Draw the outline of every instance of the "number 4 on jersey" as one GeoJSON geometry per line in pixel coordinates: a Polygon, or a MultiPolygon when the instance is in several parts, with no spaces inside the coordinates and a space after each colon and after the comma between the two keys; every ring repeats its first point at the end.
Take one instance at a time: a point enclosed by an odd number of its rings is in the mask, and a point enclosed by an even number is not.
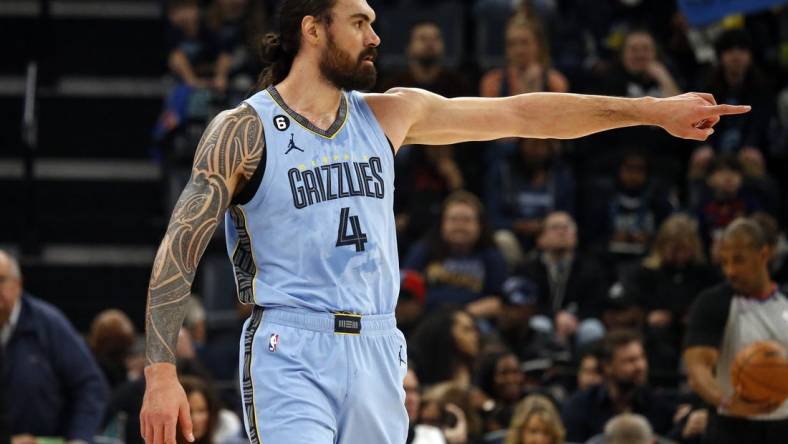
{"type": "Polygon", "coordinates": [[[368,241],[366,233],[362,232],[358,216],[349,216],[349,207],[341,208],[340,221],[338,231],[338,236],[336,244],[337,247],[349,245],[354,245],[357,252],[365,251],[365,243],[368,241]],[[347,234],[348,222],[350,223],[351,233],[347,234]]]}

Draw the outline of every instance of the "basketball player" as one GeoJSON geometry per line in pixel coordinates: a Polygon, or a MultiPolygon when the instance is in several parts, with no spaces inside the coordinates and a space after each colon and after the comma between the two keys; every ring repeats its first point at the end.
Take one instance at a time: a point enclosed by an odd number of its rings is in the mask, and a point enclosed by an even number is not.
{"type": "Polygon", "coordinates": [[[229,250],[241,301],[256,305],[242,335],[240,367],[246,431],[252,444],[403,443],[408,429],[402,385],[407,365],[405,340],[395,326],[394,314],[399,277],[392,203],[394,155],[402,144],[443,144],[508,137],[573,138],[613,128],[643,124],[658,125],[677,136],[705,141],[722,115],[747,112],[747,106],[716,105],[711,94],[689,94],[663,99],[634,99],[541,93],[489,99],[473,98],[448,99],[419,89],[394,89],[382,94],[357,93],[374,85],[376,48],[380,42],[372,27],[376,14],[364,0],[283,0],[278,36],[267,35],[264,51],[274,64],[264,72],[259,92],[234,109],[220,113],[208,126],[196,150],[192,175],[178,201],[155,260],[150,283],[146,319],[147,343],[146,392],[141,415],[142,434],[148,444],[175,444],[177,419],[187,440],[193,437],[188,404],[176,376],[173,351],[197,264],[216,226],[224,216],[229,250]]]}
{"type": "Polygon", "coordinates": [[[687,331],[684,357],[691,387],[707,402],[717,409],[711,413],[703,442],[716,444],[751,443],[768,444],[785,442],[788,435],[788,402],[777,405],[750,403],[734,395],[730,377],[732,364],[738,352],[754,341],[772,339],[788,348],[788,300],[770,279],[768,266],[770,251],[765,234],[759,224],[752,219],[738,218],[723,231],[719,252],[721,265],[727,282],[701,293],[691,309],[687,331]]]}

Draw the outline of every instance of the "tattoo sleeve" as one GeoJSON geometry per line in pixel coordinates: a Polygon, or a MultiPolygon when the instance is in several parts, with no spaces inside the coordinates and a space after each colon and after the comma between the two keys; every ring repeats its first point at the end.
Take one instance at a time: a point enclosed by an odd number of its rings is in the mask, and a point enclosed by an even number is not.
{"type": "Polygon", "coordinates": [[[185,315],[187,298],[190,294],[196,268],[203,253],[230,202],[238,177],[250,178],[260,161],[264,143],[262,125],[256,112],[246,104],[233,110],[224,112],[216,117],[206,129],[197,147],[191,176],[175,206],[169,224],[154,261],[149,287],[146,314],[146,364],[163,362],[175,363],[175,343],[185,315]]]}

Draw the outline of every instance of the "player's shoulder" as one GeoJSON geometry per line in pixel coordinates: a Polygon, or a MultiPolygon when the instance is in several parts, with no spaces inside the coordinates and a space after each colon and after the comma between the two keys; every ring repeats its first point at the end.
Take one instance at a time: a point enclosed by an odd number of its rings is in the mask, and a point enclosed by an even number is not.
{"type": "Polygon", "coordinates": [[[241,142],[240,145],[250,151],[254,151],[254,147],[263,143],[263,134],[264,128],[260,117],[256,110],[249,104],[243,102],[235,107],[221,111],[214,117],[205,129],[205,135],[212,139],[216,139],[214,143],[208,145],[215,146],[222,146],[227,143],[237,144],[236,141],[241,142]]]}
{"type": "MultiPolygon", "coordinates": [[[[240,104],[233,108],[226,109],[217,114],[213,119],[211,123],[223,123],[239,121],[239,120],[246,121],[250,123],[260,123],[261,121],[260,117],[256,110],[249,104],[245,102],[241,102],[240,104]]],[[[261,125],[259,129],[263,129],[261,125]]]]}
{"type": "Polygon", "coordinates": [[[379,119],[385,119],[389,117],[393,117],[399,119],[405,118],[418,119],[429,106],[442,98],[441,96],[423,89],[406,87],[394,87],[383,93],[368,93],[362,94],[363,98],[379,119]]]}
{"type": "Polygon", "coordinates": [[[204,131],[202,138],[195,152],[194,165],[199,169],[207,168],[213,171],[219,171],[226,176],[239,173],[249,178],[262,158],[265,143],[262,120],[256,110],[248,104],[242,103],[236,107],[222,111],[213,118],[204,131]],[[228,157],[231,161],[225,162],[228,157]]]}

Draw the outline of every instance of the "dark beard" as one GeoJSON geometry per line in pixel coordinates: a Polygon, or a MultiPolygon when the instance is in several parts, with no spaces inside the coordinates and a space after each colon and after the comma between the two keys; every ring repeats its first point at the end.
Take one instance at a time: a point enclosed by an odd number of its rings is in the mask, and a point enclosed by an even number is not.
{"type": "Polygon", "coordinates": [[[633,379],[633,380],[620,379],[614,377],[613,380],[614,384],[616,385],[619,392],[619,397],[623,398],[632,399],[638,391],[643,386],[633,379]]]}
{"type": "Polygon", "coordinates": [[[328,81],[339,89],[348,90],[367,90],[373,87],[376,82],[377,72],[374,65],[369,66],[363,63],[363,58],[370,55],[373,56],[373,60],[377,58],[377,49],[373,47],[367,48],[361,52],[355,61],[345,52],[341,50],[336,46],[332,35],[329,34],[327,51],[322,55],[319,65],[320,72],[328,81]]]}

